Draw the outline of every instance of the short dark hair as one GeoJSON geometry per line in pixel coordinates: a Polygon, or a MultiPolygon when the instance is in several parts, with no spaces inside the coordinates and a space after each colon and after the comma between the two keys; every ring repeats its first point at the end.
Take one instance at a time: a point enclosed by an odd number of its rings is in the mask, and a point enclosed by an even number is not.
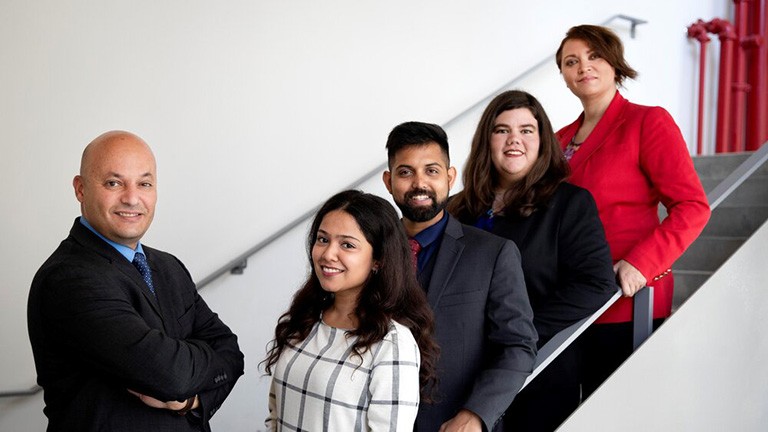
{"type": "Polygon", "coordinates": [[[472,224],[492,206],[496,189],[499,185],[500,175],[493,163],[491,151],[491,138],[497,117],[505,111],[523,108],[528,109],[537,121],[540,144],[538,157],[530,171],[512,187],[505,192],[505,213],[516,214],[527,217],[536,210],[546,205],[558,187],[569,176],[569,168],[544,108],[536,98],[527,92],[516,90],[510,90],[497,95],[484,110],[474,134],[470,151],[464,168],[463,177],[464,189],[451,199],[448,205],[448,211],[464,223],[472,224]]]}
{"type": "Polygon", "coordinates": [[[414,121],[410,121],[398,125],[391,131],[387,139],[386,148],[388,152],[388,162],[390,170],[396,153],[405,147],[416,146],[421,146],[433,142],[439,145],[446,160],[446,164],[450,166],[449,146],[446,132],[438,125],[434,124],[414,121]]]}
{"type": "Polygon", "coordinates": [[[605,27],[592,25],[580,25],[569,28],[556,53],[555,58],[558,68],[562,73],[562,51],[565,43],[569,40],[576,39],[584,41],[590,49],[608,62],[615,69],[615,80],[616,84],[621,85],[626,78],[634,79],[638,73],[630,66],[624,57],[624,49],[620,38],[611,30],[605,27]]]}

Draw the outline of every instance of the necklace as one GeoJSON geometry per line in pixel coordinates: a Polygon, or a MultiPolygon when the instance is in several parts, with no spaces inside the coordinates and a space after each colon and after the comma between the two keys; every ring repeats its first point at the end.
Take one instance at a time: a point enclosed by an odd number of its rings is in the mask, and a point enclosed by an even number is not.
{"type": "Polygon", "coordinates": [[[570,160],[578,149],[579,149],[582,143],[576,143],[575,140],[575,135],[570,141],[566,148],[564,152],[564,155],[567,161],[571,161],[570,160]]]}

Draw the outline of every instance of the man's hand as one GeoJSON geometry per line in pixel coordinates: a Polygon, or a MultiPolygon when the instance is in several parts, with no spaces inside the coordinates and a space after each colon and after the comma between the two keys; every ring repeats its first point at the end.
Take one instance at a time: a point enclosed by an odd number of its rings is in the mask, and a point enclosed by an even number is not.
{"type": "Polygon", "coordinates": [[[615,273],[619,284],[620,284],[624,297],[632,297],[638,291],[645,286],[647,281],[640,271],[631,264],[623,260],[619,260],[613,267],[615,273]]]}
{"type": "Polygon", "coordinates": [[[463,409],[458,412],[456,416],[446,422],[440,427],[439,432],[482,432],[482,421],[478,415],[466,409],[463,409]]]}
{"type": "MultiPolygon", "coordinates": [[[[132,390],[128,389],[128,392],[139,398],[143,403],[152,408],[165,409],[173,411],[178,411],[186,407],[186,401],[178,402],[180,401],[172,401],[164,402],[149,396],[141,394],[132,390]]],[[[196,409],[199,405],[199,401],[196,395],[191,409],[196,409]]]]}

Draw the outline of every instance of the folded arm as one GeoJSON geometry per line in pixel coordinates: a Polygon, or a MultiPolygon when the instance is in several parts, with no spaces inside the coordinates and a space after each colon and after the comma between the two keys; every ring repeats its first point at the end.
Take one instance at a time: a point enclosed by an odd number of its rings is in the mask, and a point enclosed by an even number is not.
{"type": "Polygon", "coordinates": [[[175,315],[160,317],[149,310],[148,303],[136,298],[137,292],[126,288],[125,276],[115,272],[99,274],[84,266],[71,265],[60,269],[49,276],[43,306],[45,315],[58,342],[74,349],[79,358],[72,360],[91,367],[94,374],[100,374],[121,384],[126,388],[162,401],[182,401],[198,395],[198,403],[208,408],[202,413],[206,416],[218,407],[243,371],[243,358],[234,335],[205,304],[195,291],[192,282],[189,304],[183,305],[185,311],[178,321],[187,320],[185,326],[192,328],[187,336],[171,337],[163,329],[163,320],[176,319],[175,315]]]}

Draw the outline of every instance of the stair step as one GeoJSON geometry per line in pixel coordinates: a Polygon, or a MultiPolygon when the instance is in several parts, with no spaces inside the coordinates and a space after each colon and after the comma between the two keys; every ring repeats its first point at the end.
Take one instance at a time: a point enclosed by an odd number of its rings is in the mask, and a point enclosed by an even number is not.
{"type": "Polygon", "coordinates": [[[745,241],[748,238],[744,236],[700,236],[678,260],[674,263],[673,268],[683,270],[708,271],[713,271],[720,267],[745,241]]]}
{"type": "Polygon", "coordinates": [[[719,206],[714,210],[708,223],[702,232],[702,236],[739,236],[748,237],[758,229],[768,218],[768,205],[757,205],[746,207],[729,207],[719,206]]]}
{"type": "MultiPolygon", "coordinates": [[[[716,208],[701,235],[674,264],[675,286],[673,302],[674,311],[699,288],[768,218],[768,162],[757,169],[716,208]]],[[[753,154],[741,153],[694,157],[694,165],[705,190],[709,193],[747,159],[753,154]]],[[[666,215],[665,209],[661,205],[658,212],[661,217],[666,215]]]]}
{"type": "MultiPolygon", "coordinates": [[[[751,152],[738,153],[724,154],[705,156],[698,156],[693,158],[694,166],[701,179],[708,178],[723,179],[729,175],[753,153],[751,152]]],[[[765,164],[757,170],[758,175],[768,175],[768,164],[765,164]]]]}
{"type": "Polygon", "coordinates": [[[712,271],[703,271],[681,270],[674,268],[674,284],[673,309],[677,309],[682,304],[699,288],[700,288],[713,273],[712,271]]]}
{"type": "MultiPolygon", "coordinates": [[[[764,175],[756,173],[752,173],[737,189],[737,190],[745,186],[748,188],[752,187],[757,189],[764,188],[768,185],[768,175],[764,175]]],[[[704,191],[708,193],[723,181],[723,179],[713,178],[705,178],[701,178],[701,185],[704,189],[704,191]]]]}
{"type": "Polygon", "coordinates": [[[763,205],[768,204],[768,176],[757,176],[753,175],[737,188],[733,192],[730,196],[725,199],[720,205],[724,207],[733,207],[763,205]]]}

